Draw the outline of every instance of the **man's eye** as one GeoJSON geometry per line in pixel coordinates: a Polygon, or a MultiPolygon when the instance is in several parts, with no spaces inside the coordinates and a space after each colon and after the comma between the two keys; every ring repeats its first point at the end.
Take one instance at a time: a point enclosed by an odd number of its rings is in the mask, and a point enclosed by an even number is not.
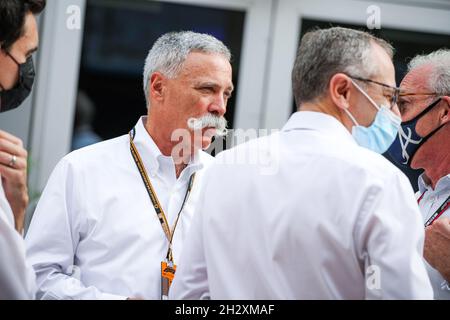
{"type": "Polygon", "coordinates": [[[200,88],[201,91],[207,93],[209,93],[214,92],[214,88],[210,87],[204,87],[200,88]]]}
{"type": "Polygon", "coordinates": [[[394,98],[392,97],[394,96],[387,94],[385,94],[383,95],[387,102],[392,103],[394,98]]]}
{"type": "Polygon", "coordinates": [[[401,114],[402,113],[406,110],[406,102],[404,101],[399,101],[397,104],[397,105],[401,114]]]}

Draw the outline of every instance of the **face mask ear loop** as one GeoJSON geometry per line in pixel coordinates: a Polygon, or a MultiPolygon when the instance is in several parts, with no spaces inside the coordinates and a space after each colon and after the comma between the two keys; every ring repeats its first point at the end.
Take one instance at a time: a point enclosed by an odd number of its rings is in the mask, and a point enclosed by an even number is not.
{"type": "Polygon", "coordinates": [[[352,115],[347,109],[348,108],[344,109],[344,111],[349,117],[356,126],[359,126],[358,122],[356,120],[352,115]]]}
{"type": "Polygon", "coordinates": [[[362,88],[352,79],[351,80],[352,82],[355,86],[369,101],[379,112],[380,108],[376,103],[362,88]]]}
{"type": "Polygon", "coordinates": [[[415,121],[419,121],[422,117],[432,109],[441,101],[442,97],[440,97],[432,103],[417,115],[414,118],[407,121],[403,122],[404,125],[407,125],[415,121]]]}
{"type": "Polygon", "coordinates": [[[8,52],[6,52],[7,55],[19,66],[20,66],[20,63],[8,52]]]}

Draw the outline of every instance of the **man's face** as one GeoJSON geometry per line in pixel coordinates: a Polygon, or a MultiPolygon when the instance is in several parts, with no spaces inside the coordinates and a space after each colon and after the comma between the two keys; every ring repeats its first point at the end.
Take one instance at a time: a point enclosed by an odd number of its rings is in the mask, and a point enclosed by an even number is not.
{"type": "MultiPolygon", "coordinates": [[[[28,13],[25,18],[24,31],[23,35],[13,44],[9,52],[10,55],[20,64],[25,63],[28,57],[29,57],[37,50],[38,44],[38,36],[36,20],[32,13],[28,13]]],[[[0,49],[0,70],[2,71],[0,74],[0,90],[8,90],[13,88],[17,84],[19,73],[19,67],[9,55],[4,51],[0,49]]]]}
{"type": "MultiPolygon", "coordinates": [[[[439,98],[430,89],[428,85],[428,76],[432,73],[433,69],[431,65],[425,65],[412,70],[405,76],[400,85],[401,93],[398,103],[403,122],[412,120],[424,110],[439,98]]],[[[440,111],[439,105],[446,102],[442,100],[441,102],[420,118],[417,122],[415,127],[416,131],[421,137],[425,137],[441,125],[439,113],[440,111]]],[[[436,156],[436,151],[434,145],[428,142],[417,150],[411,162],[411,168],[421,168],[431,158],[436,156]]],[[[445,149],[445,144],[440,144],[440,150],[445,149]]]]}
{"type": "MultiPolygon", "coordinates": [[[[402,92],[398,103],[403,123],[414,118],[419,114],[437,98],[428,87],[427,83],[428,81],[428,76],[432,71],[432,67],[429,65],[414,69],[407,74],[402,81],[400,87],[402,92]]],[[[419,120],[416,126],[416,130],[419,135],[424,136],[433,130],[437,125],[433,119],[435,119],[434,115],[438,110],[438,108],[434,108],[419,120]]]]}
{"type": "MultiPolygon", "coordinates": [[[[372,46],[372,60],[379,70],[378,75],[369,79],[392,87],[396,87],[395,76],[395,70],[392,61],[389,56],[382,47],[373,43],[372,46]]],[[[366,127],[370,126],[374,120],[378,111],[363,94],[359,93],[355,87],[355,100],[353,104],[360,107],[353,109],[354,115],[359,120],[360,124],[366,127]]],[[[378,106],[384,105],[390,108],[391,104],[391,100],[394,90],[374,83],[354,80],[375,101],[378,106]]],[[[391,110],[394,114],[401,116],[396,105],[391,110]]]]}
{"type": "MultiPolygon", "coordinates": [[[[169,113],[167,118],[171,123],[171,127],[177,129],[188,129],[187,121],[191,118],[201,118],[209,113],[222,118],[225,113],[228,100],[233,90],[232,77],[232,69],[230,64],[224,56],[217,54],[208,54],[196,52],[191,52],[185,61],[181,70],[176,78],[166,80],[166,89],[163,108],[169,113]]],[[[213,132],[212,128],[204,128],[202,131],[202,149],[210,145],[212,137],[211,132],[213,132]]]]}

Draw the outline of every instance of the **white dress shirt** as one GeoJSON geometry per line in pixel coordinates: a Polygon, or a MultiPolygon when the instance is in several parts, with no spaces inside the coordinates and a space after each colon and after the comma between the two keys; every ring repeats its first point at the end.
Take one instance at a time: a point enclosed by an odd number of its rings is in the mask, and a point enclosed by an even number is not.
{"type": "Polygon", "coordinates": [[[432,290],[422,258],[424,234],[420,213],[409,181],[398,169],[381,156],[357,145],[351,135],[340,122],[327,114],[306,111],[294,113],[281,132],[271,136],[254,140],[218,155],[214,164],[206,171],[203,186],[206,190],[224,190],[218,193],[201,194],[170,295],[171,299],[195,299],[202,298],[223,299],[359,299],[370,298],[397,299],[432,299],[432,290]],[[240,159],[238,164],[233,164],[234,159],[240,159]]]}
{"type": "MultiPolygon", "coordinates": [[[[139,297],[147,299],[161,299],[161,263],[166,257],[168,243],[136,165],[130,151],[129,135],[120,137],[93,145],[73,152],[63,158],[53,171],[39,202],[26,237],[28,259],[36,271],[38,287],[37,297],[41,299],[124,299],[128,297],[139,297]]],[[[193,189],[181,215],[173,240],[174,262],[178,263],[186,231],[190,224],[202,177],[201,168],[213,158],[207,154],[200,151],[177,179],[173,159],[162,154],[144,127],[145,116],[137,122],[134,142],[139,152],[171,228],[183,201],[191,174],[196,173],[193,189]]]]}
{"type": "MultiPolygon", "coordinates": [[[[446,200],[450,193],[450,174],[447,175],[440,178],[436,185],[434,191],[431,186],[426,184],[423,179],[423,174],[419,177],[418,182],[419,190],[417,194],[418,197],[423,196],[419,204],[420,209],[423,216],[423,223],[425,224],[429,219],[443,203],[446,200]]],[[[427,271],[430,278],[434,293],[434,298],[442,300],[450,300],[450,285],[437,270],[432,267],[426,262],[427,271]]],[[[445,217],[450,218],[450,209],[447,209],[440,217],[445,217]]]]}
{"type": "Polygon", "coordinates": [[[14,218],[13,213],[7,200],[5,195],[0,176],[0,300],[13,299],[34,299],[36,290],[35,277],[33,269],[26,262],[24,240],[14,228],[14,218]]]}

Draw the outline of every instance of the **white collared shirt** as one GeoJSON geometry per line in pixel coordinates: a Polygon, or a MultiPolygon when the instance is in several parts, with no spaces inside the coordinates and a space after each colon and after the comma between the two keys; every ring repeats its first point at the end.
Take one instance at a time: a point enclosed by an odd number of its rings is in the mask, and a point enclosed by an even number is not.
{"type": "MultiPolygon", "coordinates": [[[[50,178],[39,202],[26,237],[28,259],[36,271],[38,287],[37,297],[43,299],[123,299],[129,297],[139,297],[147,299],[161,299],[161,263],[166,257],[168,243],[143,182],[130,151],[129,135],[125,135],[75,151],[64,157],[56,167],[50,178]]],[[[181,215],[173,240],[174,262],[178,263],[186,231],[190,224],[202,177],[202,167],[213,158],[203,152],[199,152],[195,160],[186,167],[177,180],[173,159],[162,154],[144,127],[145,116],[137,122],[134,142],[140,154],[154,188],[171,227],[182,204],[191,174],[196,173],[193,189],[181,215]]]]}
{"type": "MultiPolygon", "coordinates": [[[[434,190],[430,185],[427,185],[423,179],[423,173],[418,180],[418,184],[419,190],[417,194],[418,198],[423,195],[422,199],[420,201],[419,205],[423,218],[423,223],[425,224],[444,202],[450,194],[450,174],[447,175],[440,178],[436,185],[434,190]]],[[[433,288],[435,299],[450,300],[450,285],[437,270],[432,267],[426,262],[427,269],[433,288]]],[[[438,218],[445,217],[450,218],[450,209],[448,209],[438,218]]]]}
{"type": "Polygon", "coordinates": [[[14,218],[13,213],[7,200],[5,195],[0,176],[0,300],[21,299],[34,299],[36,290],[34,270],[26,263],[24,240],[14,228],[14,218]]]}
{"type": "Polygon", "coordinates": [[[340,122],[326,114],[306,111],[294,113],[281,132],[271,136],[254,140],[218,154],[214,164],[207,169],[203,183],[205,190],[224,190],[220,193],[201,193],[192,224],[170,294],[171,299],[197,299],[202,298],[223,299],[362,299],[366,298],[401,299],[432,299],[432,290],[422,258],[424,234],[420,213],[409,181],[399,170],[380,155],[358,146],[350,134],[340,122]]]}

